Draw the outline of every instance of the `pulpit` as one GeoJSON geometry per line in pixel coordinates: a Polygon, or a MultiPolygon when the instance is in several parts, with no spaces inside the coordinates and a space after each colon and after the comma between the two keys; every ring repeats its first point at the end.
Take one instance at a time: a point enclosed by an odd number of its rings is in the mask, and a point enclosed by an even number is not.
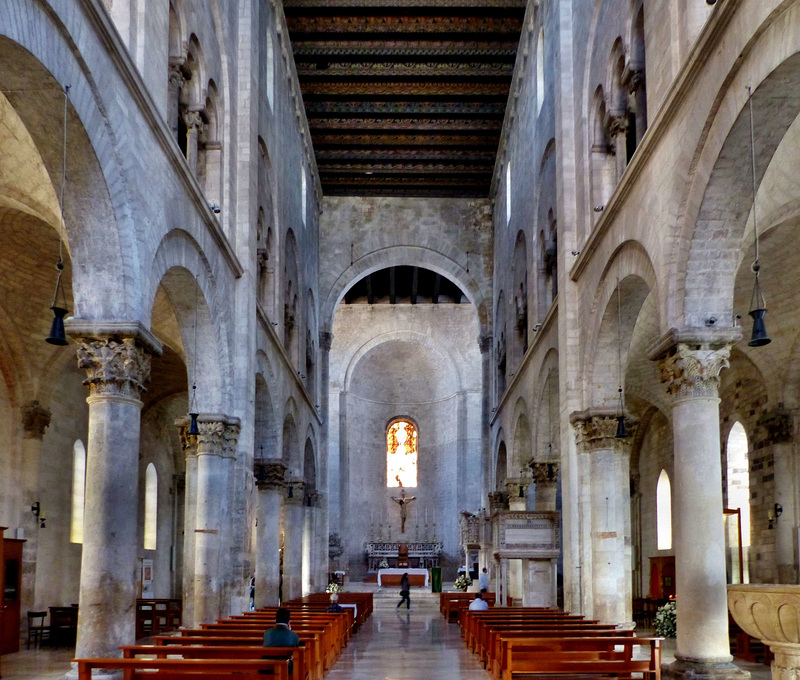
{"type": "Polygon", "coordinates": [[[407,543],[401,543],[398,547],[398,553],[397,564],[398,568],[405,568],[409,567],[409,551],[407,543]]]}

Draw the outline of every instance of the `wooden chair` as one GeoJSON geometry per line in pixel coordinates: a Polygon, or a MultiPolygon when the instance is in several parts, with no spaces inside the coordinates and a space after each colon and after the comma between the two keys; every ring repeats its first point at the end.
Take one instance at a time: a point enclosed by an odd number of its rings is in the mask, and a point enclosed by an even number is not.
{"type": "Polygon", "coordinates": [[[26,648],[30,649],[32,640],[35,648],[40,648],[42,641],[49,640],[50,628],[44,625],[44,621],[47,615],[47,611],[27,611],[27,618],[28,628],[27,633],[26,648]]]}

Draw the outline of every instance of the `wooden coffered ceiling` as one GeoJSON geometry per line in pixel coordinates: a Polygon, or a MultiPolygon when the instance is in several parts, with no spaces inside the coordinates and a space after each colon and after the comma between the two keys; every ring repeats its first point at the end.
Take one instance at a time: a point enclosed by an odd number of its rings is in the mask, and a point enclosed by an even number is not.
{"type": "Polygon", "coordinates": [[[285,11],[324,194],[329,195],[488,197],[525,9],[524,0],[284,0],[285,11]]]}

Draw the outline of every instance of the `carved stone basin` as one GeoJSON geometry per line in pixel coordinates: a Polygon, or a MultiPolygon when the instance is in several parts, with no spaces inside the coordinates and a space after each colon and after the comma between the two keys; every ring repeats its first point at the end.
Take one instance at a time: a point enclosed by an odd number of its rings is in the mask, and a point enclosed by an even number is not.
{"type": "Polygon", "coordinates": [[[744,631],[770,647],[775,656],[771,669],[773,680],[785,680],[796,676],[800,667],[800,585],[764,584],[737,584],[728,586],[728,607],[735,621],[744,631]]]}

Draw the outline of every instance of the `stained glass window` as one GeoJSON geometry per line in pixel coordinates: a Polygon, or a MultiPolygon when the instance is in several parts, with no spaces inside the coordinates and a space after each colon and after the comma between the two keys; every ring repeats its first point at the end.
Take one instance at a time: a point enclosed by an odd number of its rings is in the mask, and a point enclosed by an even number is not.
{"type": "Polygon", "coordinates": [[[417,448],[418,442],[417,429],[411,422],[404,420],[398,420],[391,423],[387,431],[387,487],[417,487],[417,448]]]}

